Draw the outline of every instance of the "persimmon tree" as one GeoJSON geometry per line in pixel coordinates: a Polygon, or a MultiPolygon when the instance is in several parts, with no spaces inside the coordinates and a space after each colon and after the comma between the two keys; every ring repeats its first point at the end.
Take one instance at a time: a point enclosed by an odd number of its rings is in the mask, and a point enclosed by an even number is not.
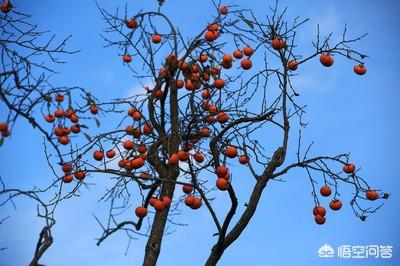
{"type": "Polygon", "coordinates": [[[28,190],[10,188],[2,181],[2,205],[12,202],[14,198],[24,196],[38,203],[37,214],[45,220],[31,264],[35,266],[53,241],[51,230],[55,223],[55,211],[63,201],[83,193],[88,174],[95,179],[100,175],[109,177],[113,184],[100,198],[111,203],[108,220],[104,222],[96,217],[103,230],[98,240],[98,246],[112,234],[124,231],[130,239],[136,234],[148,236],[143,265],[156,265],[161,249],[164,232],[172,214],[180,208],[207,209],[214,231],[215,241],[205,265],[216,265],[227,248],[238,239],[252,218],[269,181],[279,179],[292,169],[302,168],[310,183],[315,205],[311,207],[317,224],[325,224],[327,209],[320,204],[320,197],[331,197],[330,210],[338,211],[343,203],[338,186],[340,182],[354,189],[350,203],[355,215],[363,220],[381,206],[370,207],[362,201],[373,201],[390,196],[368,184],[351,161],[348,153],[311,156],[311,145],[304,147],[301,142],[301,131],[291,132],[290,128],[295,122],[301,128],[307,126],[303,119],[305,108],[300,102],[293,77],[304,64],[317,64],[333,68],[334,60],[348,60],[357,75],[365,75],[364,60],[367,56],[351,47],[365,36],[348,37],[346,27],[339,41],[333,41],[332,34],[322,37],[318,31],[315,40],[311,40],[313,53],[302,55],[296,43],[297,30],[309,19],[286,20],[286,9],[280,11],[277,4],[267,10],[269,15],[261,20],[251,11],[235,6],[225,6],[215,1],[210,3],[215,9],[215,14],[206,19],[203,29],[193,36],[183,36],[178,28],[162,10],[164,2],[160,0],[158,10],[135,12],[130,10],[112,12],[99,6],[99,10],[106,24],[103,36],[107,46],[118,48],[124,66],[129,68],[134,78],[149,85],[143,87],[143,92],[131,97],[100,101],[90,91],[80,87],[53,86],[47,76],[54,74],[60,55],[76,53],[66,49],[67,38],[57,44],[47,32],[39,32],[29,16],[18,11],[8,0],[1,4],[1,48],[0,99],[8,113],[1,115],[1,144],[6,144],[18,119],[25,119],[42,135],[45,155],[54,176],[47,187],[28,190]],[[252,187],[246,199],[237,198],[235,178],[244,178],[252,187]],[[296,161],[286,161],[290,136],[298,141],[296,161]],[[218,213],[213,207],[215,198],[228,198],[230,203],[225,213],[218,213]],[[97,127],[109,116],[116,123],[110,131],[98,132],[97,127]],[[119,220],[117,213],[122,209],[131,213],[130,220],[119,220]],[[247,176],[235,177],[235,170],[243,166],[247,171],[247,176]],[[275,135],[268,142],[258,137],[268,132],[275,135]],[[133,200],[142,202],[135,209],[127,208],[133,200]],[[186,196],[178,197],[176,190],[183,190],[186,196]],[[145,218],[151,221],[149,226],[144,225],[145,218]]]}

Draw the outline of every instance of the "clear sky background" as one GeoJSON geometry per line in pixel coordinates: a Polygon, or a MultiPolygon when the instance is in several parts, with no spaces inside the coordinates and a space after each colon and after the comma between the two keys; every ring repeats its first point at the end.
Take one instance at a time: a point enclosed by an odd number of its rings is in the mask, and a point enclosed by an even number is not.
{"type": "MultiPolygon", "coordinates": [[[[326,224],[320,227],[314,223],[311,211],[313,203],[308,179],[304,171],[292,171],[283,179],[287,182],[271,182],[263,195],[255,216],[239,239],[227,250],[219,264],[223,266],[250,265],[255,266],[272,265],[276,266],[307,265],[400,265],[399,197],[400,185],[398,170],[400,95],[398,85],[398,70],[400,25],[398,1],[325,0],[294,1],[282,0],[280,6],[289,6],[288,17],[292,18],[298,15],[311,20],[298,31],[299,52],[310,50],[316,33],[316,24],[319,23],[323,33],[334,31],[339,39],[344,25],[348,24],[350,36],[367,32],[368,36],[355,47],[371,56],[366,62],[368,73],[363,77],[356,76],[352,71],[353,64],[339,59],[331,69],[322,68],[317,59],[297,71],[300,75],[295,84],[301,95],[300,102],[308,105],[306,117],[309,125],[303,133],[304,143],[316,140],[312,154],[333,154],[351,151],[353,161],[362,168],[361,173],[371,184],[392,194],[390,199],[380,211],[363,222],[354,216],[348,203],[351,197],[344,186],[344,208],[335,214],[329,212],[326,224]],[[393,258],[389,260],[376,259],[360,260],[319,259],[317,249],[325,243],[332,245],[394,245],[393,258]]],[[[79,54],[64,58],[70,63],[57,67],[60,74],[51,78],[55,84],[87,87],[102,100],[131,95],[141,88],[138,81],[132,78],[128,69],[123,64],[116,48],[103,48],[104,43],[99,34],[105,25],[93,0],[79,1],[12,1],[22,11],[33,14],[32,20],[38,23],[41,29],[50,30],[60,38],[72,34],[70,48],[82,50],[79,54]]],[[[146,239],[140,237],[131,243],[128,253],[124,255],[128,240],[123,233],[113,235],[99,247],[95,245],[95,238],[100,235],[101,229],[93,217],[93,213],[105,220],[108,205],[97,201],[100,194],[110,183],[92,176],[87,182],[98,183],[87,190],[83,189],[81,197],[64,202],[57,212],[57,223],[53,229],[54,243],[41,261],[45,265],[67,266],[72,265],[141,265],[146,239]]],[[[15,127],[11,139],[7,139],[0,150],[0,174],[9,186],[29,187],[50,180],[51,174],[46,164],[41,143],[42,138],[24,122],[20,121],[15,127]]],[[[163,266],[203,265],[215,240],[213,226],[205,207],[195,212],[182,207],[182,215],[176,217],[175,221],[189,225],[183,227],[169,226],[168,230],[175,232],[165,237],[158,265],[163,266]]],[[[17,209],[7,206],[0,209],[1,216],[12,216],[0,228],[0,247],[9,247],[0,253],[0,266],[27,265],[33,254],[41,222],[36,216],[35,205],[24,199],[16,201],[17,209]]],[[[166,0],[163,10],[184,34],[193,36],[210,21],[211,5],[205,1],[185,0],[166,0]]],[[[239,4],[243,7],[253,9],[261,18],[267,11],[267,6],[275,1],[240,1],[226,0],[223,4],[239,4]]],[[[128,1],[130,14],[135,14],[139,9],[154,10],[158,1],[128,1]]],[[[109,10],[124,6],[125,1],[99,1],[101,5],[109,10]]],[[[238,189],[240,195],[248,195],[248,186],[238,189]]],[[[290,146],[296,146],[296,135],[292,135],[290,146]]],[[[1,105],[0,121],[3,117],[5,106],[1,105]]],[[[224,204],[219,202],[216,210],[223,210],[224,204]]],[[[241,197],[240,203],[247,201],[247,197],[241,197]]],[[[132,214],[136,203],[132,203],[132,214]]]]}

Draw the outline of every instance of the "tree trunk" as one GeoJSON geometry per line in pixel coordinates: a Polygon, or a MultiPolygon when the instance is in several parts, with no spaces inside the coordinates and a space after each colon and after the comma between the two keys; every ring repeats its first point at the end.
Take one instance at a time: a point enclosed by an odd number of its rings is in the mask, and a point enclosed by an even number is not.
{"type": "Polygon", "coordinates": [[[162,240],[163,235],[168,213],[169,210],[165,210],[161,212],[157,212],[154,219],[151,232],[146,246],[144,259],[143,264],[143,266],[156,266],[156,264],[158,257],[160,253],[162,240]]]}
{"type": "MultiPolygon", "coordinates": [[[[143,266],[156,266],[157,260],[159,256],[161,248],[162,240],[167,219],[169,211],[169,207],[160,212],[156,212],[153,222],[151,231],[146,245],[143,266]]],[[[175,183],[171,182],[169,183],[165,183],[162,188],[161,196],[169,196],[172,200],[175,187],[175,183]]],[[[175,181],[179,173],[179,172],[171,175],[175,181]]]]}
{"type": "Polygon", "coordinates": [[[223,244],[221,245],[217,244],[212,248],[211,253],[208,258],[205,264],[205,266],[215,266],[222,256],[224,252],[224,248],[220,246],[223,246],[223,244]]]}
{"type": "Polygon", "coordinates": [[[238,221],[232,229],[227,235],[224,234],[221,240],[221,235],[217,243],[213,247],[209,256],[206,262],[205,266],[215,266],[222,256],[224,252],[241,234],[247,226],[249,222],[253,216],[255,212],[259,202],[262,194],[267,184],[276,168],[280,166],[283,162],[285,158],[285,148],[279,147],[274,153],[274,154],[263,174],[258,180],[254,187],[246,208],[242,214],[238,221]]]}

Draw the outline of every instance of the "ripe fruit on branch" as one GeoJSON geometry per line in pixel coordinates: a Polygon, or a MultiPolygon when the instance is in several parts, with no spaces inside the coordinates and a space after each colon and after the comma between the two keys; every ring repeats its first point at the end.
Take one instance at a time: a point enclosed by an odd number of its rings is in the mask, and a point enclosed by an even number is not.
{"type": "Polygon", "coordinates": [[[73,134],[78,134],[80,131],[80,126],[77,124],[73,125],[70,127],[71,132],[75,133],[73,134]]]}
{"type": "Polygon", "coordinates": [[[70,129],[68,128],[63,128],[59,126],[57,126],[54,130],[54,134],[57,136],[65,136],[69,134],[70,134],[70,129]]]}
{"type": "Polygon", "coordinates": [[[231,55],[229,54],[225,54],[222,59],[223,62],[227,64],[231,64],[233,60],[231,55]]]}
{"type": "Polygon", "coordinates": [[[214,82],[214,84],[215,88],[219,89],[223,88],[225,84],[224,80],[220,79],[216,79],[214,82]]]}
{"type": "Polygon", "coordinates": [[[377,198],[378,200],[378,193],[374,190],[370,190],[370,189],[366,191],[366,195],[367,199],[368,199],[372,201],[376,200],[377,198]]]}
{"type": "Polygon", "coordinates": [[[203,90],[201,94],[202,98],[205,99],[209,99],[211,96],[210,92],[207,90],[203,90]]]}
{"type": "Polygon", "coordinates": [[[184,84],[184,81],[182,80],[177,80],[176,82],[176,86],[178,89],[183,88],[184,84]]]}
{"type": "Polygon", "coordinates": [[[296,60],[292,60],[288,62],[288,68],[293,71],[295,71],[297,69],[298,65],[296,60]]]}
{"type": "Polygon", "coordinates": [[[219,9],[219,13],[223,15],[226,15],[228,12],[228,8],[225,6],[221,6],[219,9]]]}
{"type": "Polygon", "coordinates": [[[8,131],[1,132],[2,137],[4,137],[5,138],[10,136],[11,134],[11,132],[7,130],[8,131]]]}
{"type": "Polygon", "coordinates": [[[254,50],[252,47],[248,46],[243,48],[243,53],[247,56],[251,56],[253,54],[254,50]]]}
{"type": "Polygon", "coordinates": [[[316,215],[325,216],[326,214],[326,209],[322,206],[317,206],[313,208],[313,213],[316,217],[316,215]]]}
{"type": "Polygon", "coordinates": [[[355,169],[355,165],[353,164],[345,164],[343,167],[343,171],[348,174],[350,174],[354,173],[355,169]]]}
{"type": "Polygon", "coordinates": [[[166,59],[167,59],[167,63],[170,64],[176,64],[177,59],[175,54],[169,54],[166,59]]]}
{"type": "Polygon", "coordinates": [[[247,70],[251,68],[252,66],[252,61],[248,59],[243,59],[241,62],[241,67],[245,70],[247,70]]]}
{"type": "Polygon", "coordinates": [[[6,13],[10,12],[13,6],[7,1],[6,1],[2,3],[0,7],[1,11],[6,14],[6,13]]]}
{"type": "Polygon", "coordinates": [[[161,89],[157,89],[156,91],[155,89],[155,97],[159,99],[163,97],[164,93],[161,89]]]}
{"type": "Polygon", "coordinates": [[[210,24],[208,27],[208,30],[211,31],[218,31],[219,29],[219,27],[217,23],[212,23],[214,24],[210,24]]]}
{"type": "Polygon", "coordinates": [[[149,204],[152,206],[154,206],[154,204],[157,199],[156,197],[151,197],[149,201],[149,204]]]}
{"type": "Polygon", "coordinates": [[[161,67],[159,71],[160,76],[164,76],[162,77],[166,76],[169,71],[169,68],[167,67],[161,67]]]}
{"type": "Polygon", "coordinates": [[[226,175],[223,177],[221,177],[229,181],[231,176],[229,170],[226,175]]]}
{"type": "Polygon", "coordinates": [[[200,80],[197,80],[197,81],[193,83],[193,86],[195,90],[197,90],[201,88],[202,84],[200,80]]]}
{"type": "Polygon", "coordinates": [[[229,63],[223,61],[222,60],[221,65],[224,69],[228,69],[232,68],[233,64],[231,63],[233,62],[229,63]]]}
{"type": "Polygon", "coordinates": [[[68,173],[72,171],[72,165],[68,163],[64,163],[62,166],[62,171],[66,173],[68,173]]]}
{"type": "Polygon", "coordinates": [[[0,123],[0,132],[7,132],[9,130],[8,127],[8,123],[4,122],[2,123],[0,123]]]}
{"type": "Polygon", "coordinates": [[[185,184],[182,188],[183,192],[187,194],[191,193],[193,190],[193,186],[185,184]]]}
{"type": "Polygon", "coordinates": [[[216,168],[216,172],[217,176],[222,178],[226,176],[228,173],[228,169],[224,166],[219,166],[216,168]]]}
{"type": "Polygon", "coordinates": [[[138,111],[137,110],[135,107],[131,107],[128,111],[129,112],[127,112],[129,116],[133,117],[134,113],[138,111]]]}
{"type": "Polygon", "coordinates": [[[237,59],[241,59],[243,56],[243,52],[239,50],[235,50],[233,53],[233,56],[237,59]]]}
{"type": "Polygon", "coordinates": [[[143,166],[144,164],[144,159],[140,157],[138,157],[130,161],[130,165],[133,169],[137,169],[143,166]]]}
{"type": "Polygon", "coordinates": [[[147,149],[145,145],[140,145],[138,148],[138,152],[141,153],[146,153],[147,151],[147,149]]]}
{"type": "Polygon", "coordinates": [[[227,179],[223,178],[218,178],[216,182],[216,186],[219,190],[224,191],[228,189],[229,187],[229,181],[228,183],[227,179]]]}
{"type": "Polygon", "coordinates": [[[161,36],[158,34],[153,34],[151,39],[154,44],[157,44],[161,42],[161,36]]]}
{"type": "Polygon", "coordinates": [[[199,57],[199,61],[203,63],[204,63],[208,60],[208,56],[204,54],[201,54],[199,57]]]}
{"type": "Polygon", "coordinates": [[[64,111],[61,109],[56,109],[54,113],[55,117],[60,118],[64,116],[64,111]]]}
{"type": "Polygon", "coordinates": [[[195,209],[197,209],[201,207],[202,203],[202,202],[201,198],[194,197],[194,201],[192,205],[191,204],[190,208],[195,209]]]}
{"type": "Polygon", "coordinates": [[[219,67],[215,66],[211,68],[211,73],[217,75],[219,74],[221,69],[219,67]]]}
{"type": "Polygon", "coordinates": [[[77,115],[73,114],[71,114],[70,119],[71,122],[74,123],[78,123],[79,121],[79,117],[77,115]]]}
{"type": "Polygon", "coordinates": [[[218,112],[218,110],[217,106],[213,105],[209,105],[211,106],[208,106],[208,111],[212,114],[214,114],[218,112]]]}
{"type": "Polygon", "coordinates": [[[162,201],[162,202],[167,209],[170,205],[171,203],[171,198],[167,196],[163,196],[162,201]]]}
{"type": "Polygon", "coordinates": [[[125,20],[125,23],[128,28],[132,29],[136,28],[138,24],[136,20],[137,19],[132,18],[130,19],[125,20]]]}
{"type": "Polygon", "coordinates": [[[191,196],[187,196],[185,199],[185,205],[189,207],[191,207],[195,202],[195,197],[191,196]]]}
{"type": "Polygon", "coordinates": [[[169,164],[174,165],[178,164],[179,162],[179,156],[175,153],[171,155],[168,161],[169,164]]]}
{"type": "Polygon", "coordinates": [[[153,202],[153,205],[152,205],[156,211],[161,211],[165,209],[165,205],[164,204],[161,200],[157,199],[156,198],[153,202]]]}
{"type": "Polygon", "coordinates": [[[58,139],[59,143],[65,145],[67,145],[70,141],[69,137],[67,136],[59,136],[58,139]]]}
{"type": "Polygon", "coordinates": [[[45,122],[52,123],[55,121],[55,116],[51,114],[48,114],[44,116],[44,119],[47,121],[45,122]]]}
{"type": "Polygon", "coordinates": [[[240,164],[244,164],[248,163],[249,159],[249,157],[245,155],[243,155],[239,157],[239,162],[240,164]]]}
{"type": "Polygon", "coordinates": [[[227,122],[229,119],[229,117],[225,112],[221,112],[217,114],[217,118],[218,122],[222,124],[227,122]]]}
{"type": "Polygon", "coordinates": [[[201,152],[197,152],[194,154],[194,158],[196,162],[201,163],[204,161],[204,156],[201,152]]]}
{"type": "Polygon", "coordinates": [[[282,49],[286,47],[286,45],[285,41],[281,38],[276,38],[274,39],[273,39],[271,43],[273,48],[273,49],[278,50],[282,49]]]}
{"type": "Polygon", "coordinates": [[[132,135],[136,138],[140,138],[141,134],[141,129],[139,128],[132,128],[132,135]]]}
{"type": "Polygon", "coordinates": [[[124,160],[123,161],[123,168],[125,168],[127,170],[133,170],[133,168],[130,160],[126,159],[124,160]]]}
{"type": "Polygon", "coordinates": [[[116,152],[113,150],[108,150],[106,153],[106,157],[111,159],[112,158],[116,155],[116,152]]]}
{"type": "Polygon", "coordinates": [[[134,142],[130,140],[126,140],[123,144],[123,146],[126,150],[130,150],[134,148],[133,147],[135,146],[135,143],[134,142]]]}
{"type": "Polygon", "coordinates": [[[332,192],[330,187],[328,186],[322,186],[320,189],[320,194],[325,197],[327,197],[331,195],[331,191],[332,192]]]}
{"type": "Polygon", "coordinates": [[[325,67],[329,67],[333,65],[334,61],[333,57],[332,57],[328,54],[323,54],[320,56],[320,60],[321,64],[325,66],[325,67]]]}
{"type": "Polygon", "coordinates": [[[68,108],[65,112],[64,115],[69,118],[74,114],[74,110],[72,108],[68,108]]]}
{"type": "Polygon", "coordinates": [[[143,217],[147,216],[148,213],[147,208],[146,208],[143,206],[138,206],[135,210],[135,212],[136,216],[140,218],[145,218],[143,217]]]}
{"type": "Polygon", "coordinates": [[[100,161],[103,159],[104,155],[102,151],[98,150],[96,150],[93,154],[93,156],[95,160],[100,161]]]}
{"type": "Polygon", "coordinates": [[[324,224],[326,220],[326,219],[325,217],[318,214],[316,215],[315,216],[315,222],[320,225],[324,224]]]}
{"type": "Polygon", "coordinates": [[[55,100],[58,102],[63,102],[64,100],[64,96],[60,94],[58,94],[55,96],[55,100]]]}
{"type": "Polygon", "coordinates": [[[152,126],[150,124],[146,123],[143,127],[143,130],[144,134],[148,134],[148,135],[152,133],[152,126]]]}
{"type": "Polygon", "coordinates": [[[185,88],[190,91],[193,90],[193,85],[191,81],[189,80],[187,80],[185,84],[185,88]]]}
{"type": "Polygon", "coordinates": [[[207,122],[211,124],[215,122],[215,117],[211,115],[209,115],[206,120],[207,120],[207,122]]]}
{"type": "Polygon", "coordinates": [[[178,63],[178,67],[184,72],[188,70],[188,64],[183,61],[184,60],[179,60],[178,63]]]}
{"type": "Polygon", "coordinates": [[[80,181],[84,179],[86,175],[87,174],[83,171],[81,170],[77,170],[79,171],[76,171],[74,175],[76,179],[80,181]]]}
{"type": "Polygon", "coordinates": [[[97,105],[96,104],[92,104],[90,107],[90,112],[95,115],[96,114],[98,113],[98,109],[99,110],[97,105]]]}
{"type": "Polygon", "coordinates": [[[138,121],[142,119],[142,114],[138,111],[136,111],[133,115],[133,119],[136,121],[138,121]]]}
{"type": "Polygon", "coordinates": [[[205,35],[205,39],[209,42],[211,42],[215,40],[219,37],[219,33],[216,31],[206,31],[205,35]]]}
{"type": "Polygon", "coordinates": [[[192,69],[193,74],[194,73],[198,73],[199,71],[199,66],[197,64],[193,64],[191,65],[192,69]]]}
{"type": "Polygon", "coordinates": [[[339,200],[332,200],[329,204],[329,206],[331,209],[336,211],[337,210],[341,209],[342,205],[342,202],[339,200]]]}
{"type": "Polygon", "coordinates": [[[226,146],[225,153],[229,158],[233,158],[237,156],[238,154],[237,148],[232,146],[228,146],[227,148],[226,146]]]}
{"type": "Polygon", "coordinates": [[[189,158],[189,153],[182,150],[181,150],[177,152],[177,155],[180,161],[187,161],[189,158]]]}
{"type": "Polygon", "coordinates": [[[212,104],[206,101],[203,101],[200,105],[200,107],[204,110],[208,110],[209,108],[212,104]]]}
{"type": "Polygon", "coordinates": [[[125,132],[130,135],[134,135],[135,131],[135,129],[130,125],[128,125],[127,127],[126,125],[125,132]]]}
{"type": "Polygon", "coordinates": [[[364,75],[366,72],[366,67],[363,65],[361,64],[357,64],[359,65],[355,65],[354,68],[354,72],[359,75],[364,75]]]}
{"type": "Polygon", "coordinates": [[[127,54],[128,55],[124,55],[123,57],[123,61],[126,63],[130,63],[132,60],[132,56],[131,56],[127,54]]]}
{"type": "Polygon", "coordinates": [[[209,137],[211,134],[211,132],[209,128],[204,128],[200,129],[200,135],[203,137],[209,137]]]}
{"type": "Polygon", "coordinates": [[[69,174],[68,175],[64,175],[62,178],[63,182],[68,183],[72,182],[73,178],[73,175],[69,174]]]}

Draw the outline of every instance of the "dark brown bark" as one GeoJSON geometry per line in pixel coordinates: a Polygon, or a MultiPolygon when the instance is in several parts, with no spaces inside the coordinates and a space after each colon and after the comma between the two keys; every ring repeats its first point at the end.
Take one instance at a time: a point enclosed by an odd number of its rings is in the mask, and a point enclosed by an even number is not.
{"type": "Polygon", "coordinates": [[[215,266],[222,256],[225,250],[238,238],[247,226],[249,222],[253,216],[256,210],[258,203],[265,188],[273,173],[283,162],[285,158],[285,152],[283,148],[278,148],[275,152],[263,175],[259,178],[253,190],[248,204],[244,212],[241,216],[239,220],[228,234],[224,238],[219,240],[214,246],[211,251],[210,255],[207,260],[205,264],[207,266],[215,266]]]}
{"type": "MultiPolygon", "coordinates": [[[[154,219],[150,235],[148,241],[146,245],[143,266],[155,266],[157,262],[158,257],[160,253],[163,235],[165,227],[167,220],[169,209],[166,209],[161,212],[157,212],[154,219]]],[[[164,195],[168,196],[172,198],[173,192],[176,184],[170,183],[169,184],[165,184],[164,189],[164,195]]]]}
{"type": "MultiPolygon", "coordinates": [[[[164,231],[168,216],[169,208],[167,208],[161,212],[157,212],[154,218],[149,238],[146,245],[143,266],[155,266],[157,262],[161,247],[164,231]]],[[[168,77],[166,80],[167,85],[170,89],[170,103],[171,125],[171,135],[168,141],[164,141],[162,147],[166,152],[167,154],[178,151],[179,137],[178,129],[179,131],[178,102],[178,94],[176,86],[168,77]]],[[[167,196],[173,198],[174,191],[176,184],[173,182],[167,182],[162,185],[161,196],[167,196]]],[[[179,170],[178,166],[168,166],[168,170],[167,179],[176,181],[179,175],[179,170]]],[[[149,112],[153,119],[152,118],[154,124],[156,122],[154,118],[155,117],[154,106],[150,100],[149,107],[149,112]]],[[[162,105],[162,118],[164,118],[164,105],[162,105]]],[[[162,171],[159,171],[160,176],[166,175],[162,171]]],[[[174,69],[171,75],[175,74],[176,69],[174,69]]],[[[164,133],[164,127],[162,127],[163,135],[164,133]]]]}
{"type": "Polygon", "coordinates": [[[29,265],[30,266],[37,266],[39,262],[39,261],[46,251],[52,244],[53,243],[53,239],[51,235],[50,227],[49,226],[45,226],[42,230],[39,237],[34,256],[32,260],[29,265]]]}

